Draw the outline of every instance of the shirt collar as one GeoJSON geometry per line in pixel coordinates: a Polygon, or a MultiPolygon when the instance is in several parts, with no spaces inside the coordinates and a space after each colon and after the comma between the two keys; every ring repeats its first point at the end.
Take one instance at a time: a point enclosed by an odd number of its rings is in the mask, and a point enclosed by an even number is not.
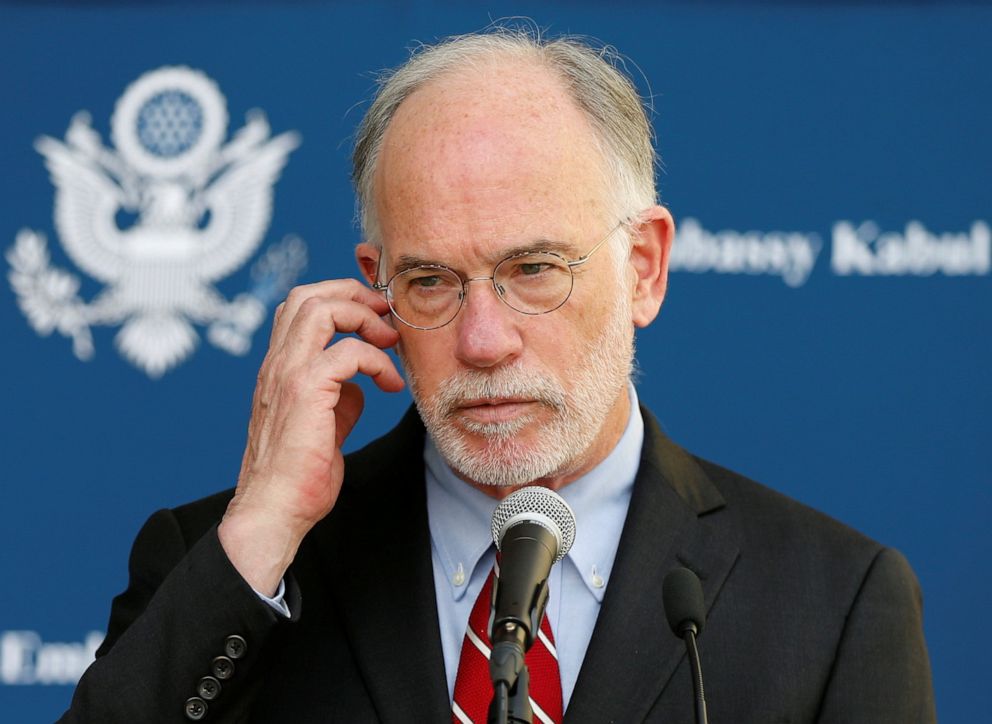
{"type": "Polygon", "coordinates": [[[479,561],[492,546],[491,525],[492,514],[499,501],[485,494],[461,480],[443,459],[431,437],[427,434],[424,452],[427,486],[427,501],[431,538],[455,600],[459,600],[464,596],[468,582],[479,561]]]}
{"type": "Polygon", "coordinates": [[[577,520],[575,541],[567,556],[590,593],[601,603],[611,573],[621,532],[625,521],[634,481],[639,467],[644,433],[643,421],[633,385],[629,385],[631,407],[625,431],[615,447],[602,462],[586,474],[558,491],[574,511],[577,520]]]}
{"type": "MultiPolygon", "coordinates": [[[[629,384],[630,412],[625,430],[617,445],[601,463],[583,476],[558,491],[575,512],[577,523],[576,539],[567,557],[592,595],[601,602],[609,579],[640,459],[644,428],[635,388],[629,384]]],[[[492,515],[498,501],[462,481],[446,463],[428,434],[425,439],[424,459],[426,467],[428,515],[431,538],[455,600],[461,600],[476,567],[492,546],[490,527],[492,515]]]]}

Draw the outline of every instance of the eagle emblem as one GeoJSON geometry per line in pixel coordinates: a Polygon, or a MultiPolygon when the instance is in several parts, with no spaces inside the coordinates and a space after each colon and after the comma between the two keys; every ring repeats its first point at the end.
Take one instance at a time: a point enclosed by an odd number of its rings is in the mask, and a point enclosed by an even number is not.
{"type": "Polygon", "coordinates": [[[289,236],[263,253],[252,269],[253,287],[228,301],[213,285],[242,267],[256,253],[270,224],[274,185],[300,138],[292,131],[273,137],[263,112],[249,111],[245,125],[225,144],[228,121],[226,102],[215,83],[203,73],[186,67],[163,67],[140,76],[121,96],[111,118],[111,147],[106,147],[84,111],[74,115],[63,142],[45,135],[36,141],[55,186],[54,221],[65,254],[81,271],[103,286],[88,303],[79,296],[81,277],[52,265],[44,234],[22,228],[6,255],[11,267],[8,278],[29,324],[42,336],[56,331],[71,339],[75,356],[86,361],[95,354],[91,328],[96,325],[120,325],[114,341],[123,357],[155,379],[187,358],[200,340],[195,325],[205,327],[208,341],[232,354],[245,355],[271,304],[287,291],[307,262],[303,240],[289,236]]]}

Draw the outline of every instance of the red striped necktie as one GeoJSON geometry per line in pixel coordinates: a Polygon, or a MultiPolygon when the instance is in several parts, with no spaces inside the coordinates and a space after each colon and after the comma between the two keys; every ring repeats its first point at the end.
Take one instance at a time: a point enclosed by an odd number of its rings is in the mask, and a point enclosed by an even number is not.
{"type": "MultiPolygon", "coordinates": [[[[490,574],[473,607],[462,647],[455,684],[452,710],[453,724],[485,724],[493,692],[488,665],[491,647],[488,630],[491,609],[494,571],[490,574]]],[[[538,635],[525,658],[530,676],[530,701],[534,714],[534,724],[560,724],[563,714],[561,682],[554,640],[548,618],[544,615],[538,635]]]]}

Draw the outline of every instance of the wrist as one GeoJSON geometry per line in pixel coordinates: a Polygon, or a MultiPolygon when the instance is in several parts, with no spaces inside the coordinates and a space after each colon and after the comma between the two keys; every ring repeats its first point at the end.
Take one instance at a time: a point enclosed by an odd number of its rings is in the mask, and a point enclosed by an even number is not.
{"type": "Polygon", "coordinates": [[[218,528],[218,535],[221,545],[232,564],[246,582],[256,591],[270,597],[274,595],[288,568],[294,559],[305,532],[287,522],[265,513],[229,508],[218,528]]]}

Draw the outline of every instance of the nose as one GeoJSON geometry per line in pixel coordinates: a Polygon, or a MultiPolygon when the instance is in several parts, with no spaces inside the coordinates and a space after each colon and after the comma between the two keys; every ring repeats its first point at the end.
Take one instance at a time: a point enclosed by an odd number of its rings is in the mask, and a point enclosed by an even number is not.
{"type": "Polygon", "coordinates": [[[489,279],[469,279],[470,282],[489,282],[466,285],[466,295],[459,313],[454,322],[457,337],[455,353],[458,360],[471,367],[483,368],[494,367],[510,361],[522,352],[522,339],[519,326],[523,317],[501,301],[489,279]]]}

